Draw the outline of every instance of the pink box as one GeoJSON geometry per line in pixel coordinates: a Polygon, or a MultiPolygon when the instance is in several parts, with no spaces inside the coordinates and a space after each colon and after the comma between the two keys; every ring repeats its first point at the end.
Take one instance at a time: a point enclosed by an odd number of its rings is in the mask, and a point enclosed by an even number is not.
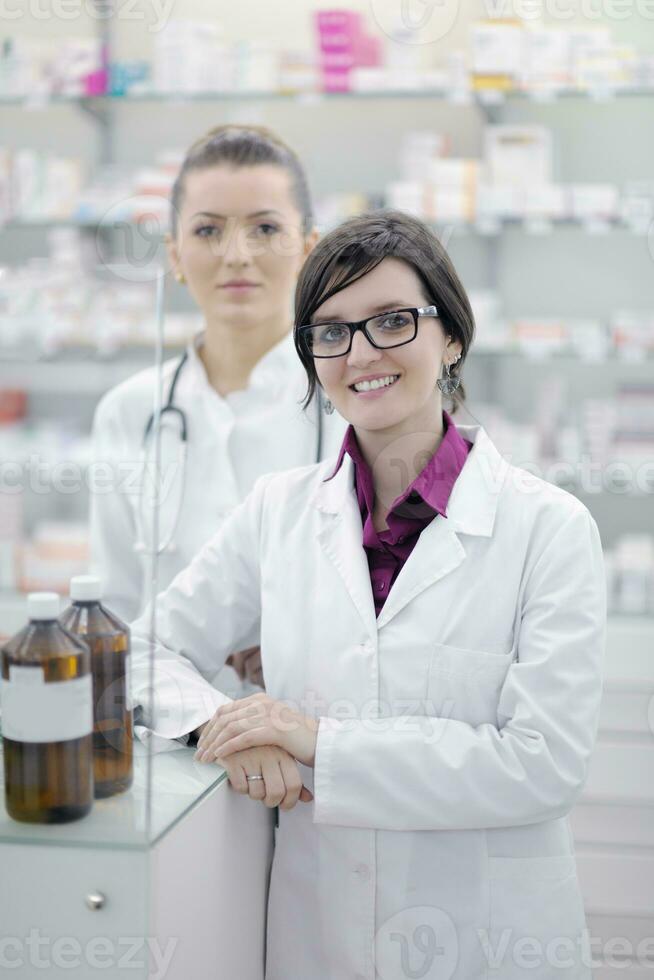
{"type": "Polygon", "coordinates": [[[328,9],[315,12],[314,17],[315,22],[319,30],[326,33],[333,32],[341,32],[354,33],[359,32],[362,28],[362,17],[360,13],[354,11],[342,9],[328,9]]]}
{"type": "Polygon", "coordinates": [[[328,70],[348,70],[356,65],[354,54],[350,51],[322,51],[320,55],[319,63],[323,71],[328,70]]]}
{"type": "Polygon", "coordinates": [[[326,69],[321,72],[321,77],[322,91],[327,92],[347,92],[351,91],[350,69],[343,70],[337,69],[326,69]]]}
{"type": "Polygon", "coordinates": [[[104,68],[88,74],[84,78],[84,95],[89,97],[105,95],[108,90],[108,71],[104,68]]]}
{"type": "Polygon", "coordinates": [[[383,49],[381,39],[373,35],[365,34],[360,38],[360,43],[356,58],[356,65],[363,67],[374,67],[383,65],[383,49]]]}
{"type": "Polygon", "coordinates": [[[361,14],[349,11],[320,11],[315,16],[315,22],[317,30],[319,47],[321,51],[353,50],[358,46],[360,38],[364,32],[361,14]]]}

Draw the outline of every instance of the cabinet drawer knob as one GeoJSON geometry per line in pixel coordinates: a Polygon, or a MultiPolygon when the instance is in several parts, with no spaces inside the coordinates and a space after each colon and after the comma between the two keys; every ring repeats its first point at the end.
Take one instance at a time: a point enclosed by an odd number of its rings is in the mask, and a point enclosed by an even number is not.
{"type": "Polygon", "coordinates": [[[91,892],[86,897],[86,904],[89,909],[94,910],[100,910],[104,905],[106,900],[104,895],[99,892],[91,892]]]}

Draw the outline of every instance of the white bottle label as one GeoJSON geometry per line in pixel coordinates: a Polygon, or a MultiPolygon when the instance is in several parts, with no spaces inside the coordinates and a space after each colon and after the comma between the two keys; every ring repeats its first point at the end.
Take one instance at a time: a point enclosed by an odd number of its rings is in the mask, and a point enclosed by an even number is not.
{"type": "Polygon", "coordinates": [[[45,683],[43,667],[9,665],[9,681],[4,681],[1,686],[2,726],[3,738],[30,743],[58,742],[82,737],[92,732],[93,728],[92,678],[91,674],[70,680],[45,683]]]}

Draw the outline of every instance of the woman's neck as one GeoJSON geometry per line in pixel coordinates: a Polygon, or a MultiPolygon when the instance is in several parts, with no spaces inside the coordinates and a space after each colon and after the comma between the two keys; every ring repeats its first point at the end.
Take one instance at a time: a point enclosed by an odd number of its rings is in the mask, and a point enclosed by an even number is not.
{"type": "Polygon", "coordinates": [[[442,414],[442,404],[439,398],[437,403],[426,406],[424,411],[392,429],[376,430],[355,430],[359,446],[372,471],[375,494],[375,511],[378,518],[383,520],[393,501],[405,491],[416,478],[439,447],[445,432],[442,414]]]}
{"type": "Polygon", "coordinates": [[[252,371],[261,359],[288,334],[290,327],[288,321],[271,323],[267,321],[246,327],[238,323],[206,323],[203,337],[203,341],[199,348],[199,355],[205,369],[209,383],[221,396],[247,388],[252,371]]]}

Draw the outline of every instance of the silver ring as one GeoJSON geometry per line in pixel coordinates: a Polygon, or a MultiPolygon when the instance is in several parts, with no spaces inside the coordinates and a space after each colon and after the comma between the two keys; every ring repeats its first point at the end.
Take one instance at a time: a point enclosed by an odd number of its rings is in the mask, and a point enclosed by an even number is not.
{"type": "Polygon", "coordinates": [[[246,775],[246,780],[250,781],[253,780],[262,780],[265,778],[261,775],[246,775]]]}

